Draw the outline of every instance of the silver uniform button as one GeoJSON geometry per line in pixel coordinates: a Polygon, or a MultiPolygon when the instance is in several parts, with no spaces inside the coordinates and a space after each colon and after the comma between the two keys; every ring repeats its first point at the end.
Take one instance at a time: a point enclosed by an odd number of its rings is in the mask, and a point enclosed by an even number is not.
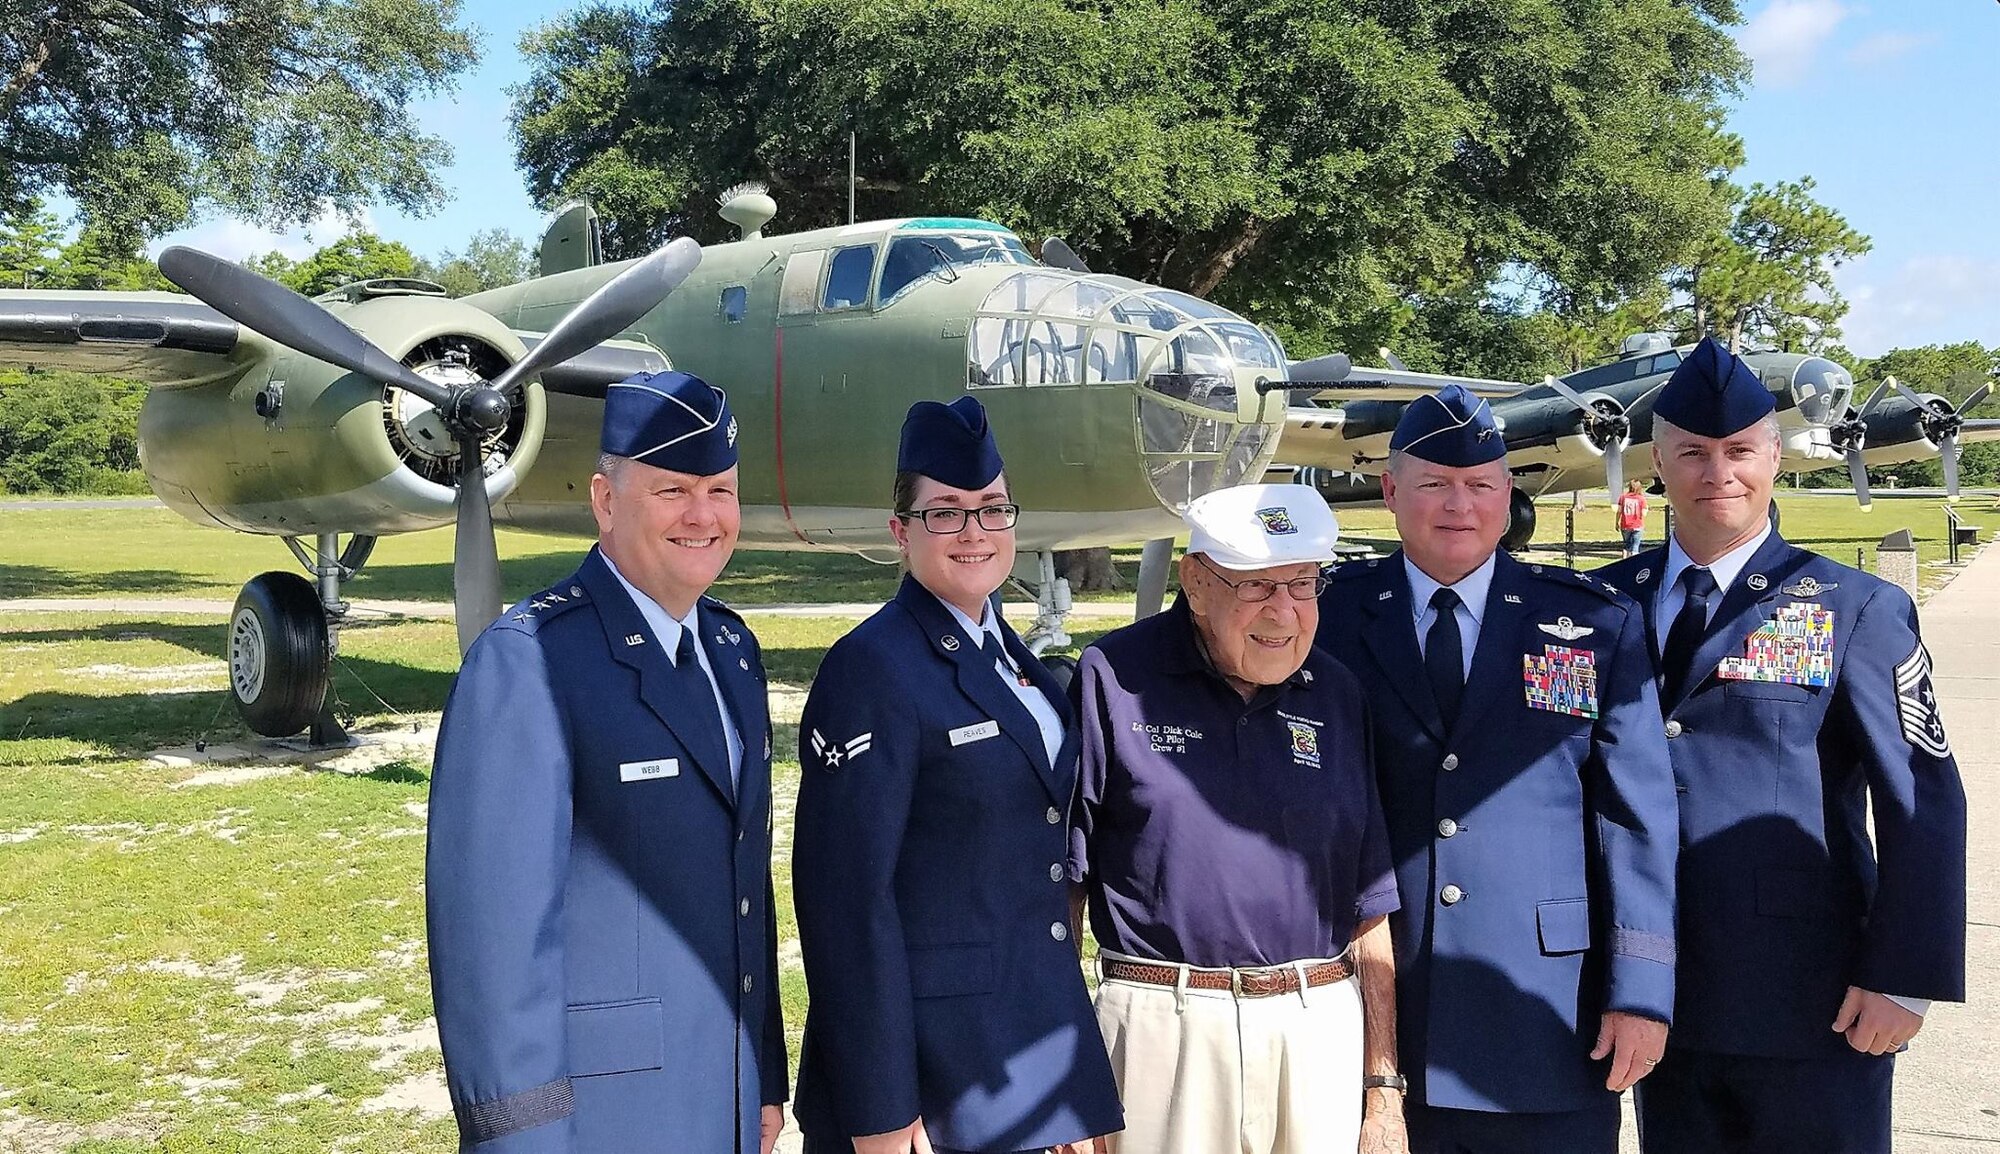
{"type": "Polygon", "coordinates": [[[1061,863],[1052,863],[1049,869],[1049,877],[1051,881],[1056,882],[1062,881],[1064,876],[1064,869],[1061,863]]]}
{"type": "Polygon", "coordinates": [[[1446,818],[1440,821],[1437,826],[1439,835],[1443,838],[1451,838],[1458,832],[1460,827],[1454,819],[1446,818]]]}
{"type": "Polygon", "coordinates": [[[1060,942],[1066,940],[1070,934],[1066,925],[1061,922],[1056,922],[1051,925],[1050,932],[1053,939],[1060,942]]]}
{"type": "Polygon", "coordinates": [[[1453,771],[1459,766],[1459,757],[1454,753],[1447,754],[1442,763],[1442,768],[1446,771],[1453,771]]]}
{"type": "Polygon", "coordinates": [[[753,976],[747,973],[742,976],[741,985],[741,989],[744,994],[748,994],[752,991],[753,985],[753,976]]]}
{"type": "Polygon", "coordinates": [[[1684,728],[1681,722],[1677,720],[1668,720],[1665,725],[1665,736],[1670,739],[1676,738],[1682,734],[1684,728]]]}
{"type": "Polygon", "coordinates": [[[1045,819],[1047,823],[1052,825],[1057,824],[1061,821],[1061,815],[1058,809],[1054,807],[1049,807],[1046,812],[1045,819]]]}
{"type": "Polygon", "coordinates": [[[747,917],[750,911],[750,902],[748,898],[744,898],[739,901],[739,916],[743,917],[747,917]]]}
{"type": "Polygon", "coordinates": [[[1440,895],[1442,902],[1446,905],[1452,905],[1462,900],[1465,895],[1463,890],[1455,884],[1448,884],[1442,890],[1440,895]]]}

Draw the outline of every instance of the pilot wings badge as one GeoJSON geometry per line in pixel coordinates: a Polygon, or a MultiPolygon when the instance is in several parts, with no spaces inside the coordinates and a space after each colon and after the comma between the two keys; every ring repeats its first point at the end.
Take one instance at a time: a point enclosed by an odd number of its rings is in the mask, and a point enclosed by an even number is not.
{"type": "Polygon", "coordinates": [[[1596,632],[1594,627],[1576,625],[1570,617],[1562,616],[1554,623],[1538,623],[1538,629],[1563,641],[1574,641],[1596,632]]]}

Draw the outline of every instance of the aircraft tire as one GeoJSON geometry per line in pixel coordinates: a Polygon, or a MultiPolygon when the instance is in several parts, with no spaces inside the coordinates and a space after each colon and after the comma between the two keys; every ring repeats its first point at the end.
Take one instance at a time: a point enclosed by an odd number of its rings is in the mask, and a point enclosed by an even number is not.
{"type": "Polygon", "coordinates": [[[1509,525],[1501,540],[1501,548],[1511,553],[1526,549],[1534,535],[1536,524],[1536,508],[1533,498],[1518,486],[1511,491],[1509,506],[1509,525]]]}
{"type": "Polygon", "coordinates": [[[331,656],[326,616],[312,583],[295,574],[277,571],[264,573],[245,584],[233,606],[225,644],[231,696],[241,717],[251,730],[266,737],[287,737],[306,729],[319,713],[330,682],[331,656]]]}
{"type": "Polygon", "coordinates": [[[1065,693],[1067,693],[1078,672],[1080,665],[1076,658],[1063,654],[1054,654],[1042,658],[1043,663],[1065,693]]]}

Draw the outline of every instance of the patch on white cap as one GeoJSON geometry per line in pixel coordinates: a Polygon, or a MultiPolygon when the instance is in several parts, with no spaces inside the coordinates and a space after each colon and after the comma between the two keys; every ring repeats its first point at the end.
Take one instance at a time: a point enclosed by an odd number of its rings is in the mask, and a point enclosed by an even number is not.
{"type": "Polygon", "coordinates": [[[1195,499],[1188,507],[1183,519],[1191,531],[1187,552],[1204,554],[1215,565],[1232,570],[1249,570],[1308,562],[1325,563],[1335,559],[1334,544],[1338,538],[1337,522],[1326,502],[1312,487],[1296,484],[1248,484],[1216,490],[1195,499]]]}

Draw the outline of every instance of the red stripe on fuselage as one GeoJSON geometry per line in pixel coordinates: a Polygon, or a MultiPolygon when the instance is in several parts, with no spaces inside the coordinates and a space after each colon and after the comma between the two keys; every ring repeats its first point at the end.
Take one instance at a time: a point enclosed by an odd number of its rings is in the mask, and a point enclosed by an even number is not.
{"type": "Polygon", "coordinates": [[[801,542],[811,544],[793,520],[789,503],[784,451],[783,420],[783,327],[774,327],[773,417],[775,469],[778,497],[786,525],[801,542]]]}

